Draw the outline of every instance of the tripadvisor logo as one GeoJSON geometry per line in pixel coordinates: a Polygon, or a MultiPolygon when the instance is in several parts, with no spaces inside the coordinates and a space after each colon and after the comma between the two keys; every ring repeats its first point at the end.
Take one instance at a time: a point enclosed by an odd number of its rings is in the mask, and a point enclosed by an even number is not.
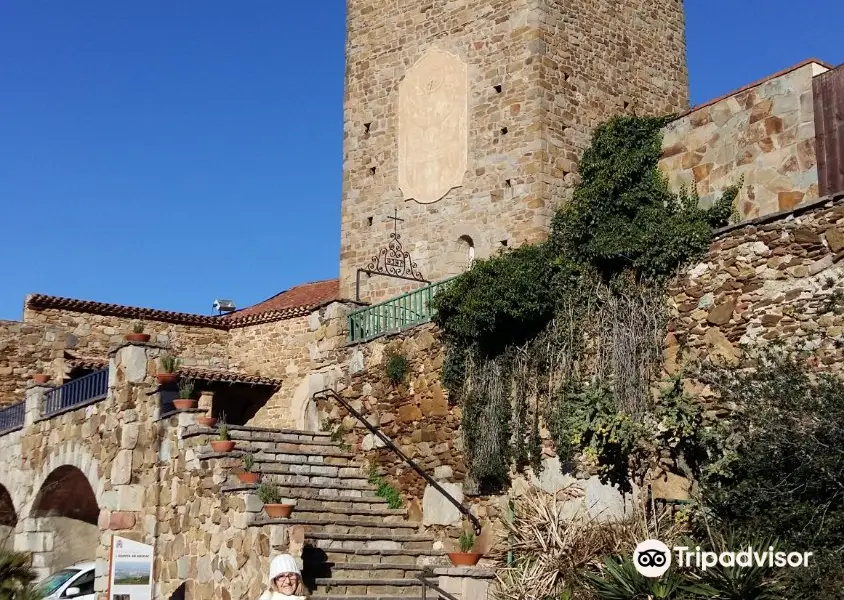
{"type": "MultiPolygon", "coordinates": [[[[813,552],[793,552],[789,553],[777,551],[772,547],[762,551],[749,547],[738,552],[728,551],[719,553],[701,550],[699,546],[693,550],[686,546],[674,546],[673,553],[676,557],[676,563],[679,567],[696,568],[704,571],[719,565],[723,567],[807,567],[813,552]]],[[[633,555],[634,568],[645,577],[654,578],[661,577],[675,561],[671,550],[663,543],[657,540],[647,540],[637,545],[633,555]]]]}

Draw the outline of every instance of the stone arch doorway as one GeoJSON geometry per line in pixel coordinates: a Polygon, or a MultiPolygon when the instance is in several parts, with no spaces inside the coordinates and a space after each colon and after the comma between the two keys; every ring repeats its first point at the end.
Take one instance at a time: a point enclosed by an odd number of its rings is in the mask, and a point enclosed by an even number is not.
{"type": "Polygon", "coordinates": [[[27,529],[35,529],[34,534],[29,532],[23,534],[26,538],[26,544],[33,553],[33,565],[39,568],[42,574],[83,561],[95,559],[100,534],[98,523],[100,509],[94,491],[85,474],[75,466],[62,465],[50,472],[37,492],[28,516],[31,520],[27,529]]]}
{"type": "Polygon", "coordinates": [[[18,520],[17,515],[12,498],[8,490],[4,485],[0,484],[0,550],[7,549],[12,549],[14,544],[14,535],[18,520]]]}

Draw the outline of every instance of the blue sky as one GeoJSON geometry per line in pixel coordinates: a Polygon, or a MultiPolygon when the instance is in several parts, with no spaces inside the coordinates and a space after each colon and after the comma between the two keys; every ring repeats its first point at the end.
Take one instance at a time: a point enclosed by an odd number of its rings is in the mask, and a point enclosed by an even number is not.
{"type": "MultiPolygon", "coordinates": [[[[209,314],[214,297],[231,298],[244,307],[297,283],[337,276],[342,159],[342,114],[344,59],[344,0],[321,0],[305,3],[284,0],[140,2],[6,0],[0,4],[0,243],[0,319],[19,319],[25,294],[34,292],[209,314]]],[[[782,0],[686,0],[688,53],[693,103],[702,102],[812,56],[836,64],[844,62],[844,44],[836,41],[844,15],[841,0],[815,0],[805,4],[782,0]]]]}

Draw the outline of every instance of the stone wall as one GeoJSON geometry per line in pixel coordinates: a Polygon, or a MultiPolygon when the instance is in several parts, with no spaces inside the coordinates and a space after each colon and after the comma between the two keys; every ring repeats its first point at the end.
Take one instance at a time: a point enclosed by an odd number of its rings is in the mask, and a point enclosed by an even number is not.
{"type": "Polygon", "coordinates": [[[14,321],[0,321],[0,406],[16,403],[24,400],[26,387],[34,374],[41,372],[52,374],[54,381],[59,381],[63,374],[61,360],[64,349],[74,341],[59,327],[35,323],[25,323],[14,321]]]}
{"type": "MultiPolygon", "coordinates": [[[[684,111],[688,104],[682,5],[674,0],[593,0],[587,3],[562,3],[550,0],[509,0],[421,3],[414,0],[355,0],[348,3],[344,121],[344,179],[341,224],[341,297],[354,298],[355,269],[366,267],[379,248],[388,244],[394,226],[390,218],[398,209],[400,240],[426,278],[434,281],[460,272],[468,262],[470,242],[477,258],[545,237],[556,202],[566,197],[573,185],[578,155],[588,140],[589,131],[601,120],[634,107],[639,114],[684,111]],[[401,128],[419,125],[433,135],[432,148],[406,147],[411,160],[433,152],[421,170],[412,172],[423,184],[441,189],[440,199],[424,204],[404,199],[412,197],[398,185],[409,173],[400,163],[400,145],[406,140],[401,128]],[[435,51],[439,62],[426,72],[433,85],[421,84],[419,93],[400,100],[401,84],[424,68],[435,51]],[[439,86],[455,83],[444,74],[467,69],[468,99],[455,87],[455,94],[438,96],[439,86]],[[463,177],[449,173],[452,164],[468,159],[463,177]]],[[[362,299],[369,301],[385,299],[415,287],[396,279],[364,277],[362,299]]]]}
{"type": "Polygon", "coordinates": [[[348,307],[342,303],[333,303],[306,316],[232,329],[230,333],[228,362],[231,368],[245,373],[282,379],[282,384],[277,392],[250,421],[250,425],[274,427],[303,427],[309,396],[317,389],[309,390],[308,379],[335,364],[337,354],[345,343],[345,323],[348,307]]]}
{"type": "Polygon", "coordinates": [[[703,204],[708,206],[729,186],[737,183],[744,176],[744,184],[737,204],[741,218],[748,219],[784,210],[818,198],[818,183],[815,152],[815,133],[812,77],[827,69],[818,63],[808,62],[696,109],[672,122],[664,131],[664,152],[660,165],[674,188],[696,185],[703,204]]]}
{"type": "Polygon", "coordinates": [[[809,351],[818,368],[840,371],[844,362],[844,262],[844,196],[834,201],[821,201],[786,218],[739,227],[718,238],[703,261],[687,271],[670,289],[674,314],[667,341],[667,366],[673,373],[684,361],[714,356],[734,362],[739,360],[743,348],[766,344],[776,341],[794,349],[809,351]]]}
{"type": "MultiPolygon", "coordinates": [[[[131,331],[136,319],[77,312],[52,308],[35,310],[27,307],[24,316],[25,323],[50,325],[65,330],[73,344],[69,346],[82,355],[103,358],[107,356],[109,350],[123,342],[123,336],[131,331]]],[[[151,342],[169,347],[171,353],[179,357],[185,366],[216,367],[224,369],[227,365],[228,343],[228,330],[150,320],[143,322],[145,333],[151,334],[151,342]]]]}

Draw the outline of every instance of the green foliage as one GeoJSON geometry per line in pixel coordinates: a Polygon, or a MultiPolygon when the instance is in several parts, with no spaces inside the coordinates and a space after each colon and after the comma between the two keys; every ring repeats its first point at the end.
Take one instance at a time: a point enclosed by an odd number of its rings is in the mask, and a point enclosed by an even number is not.
{"type": "Polygon", "coordinates": [[[141,334],[144,333],[144,326],[143,322],[139,321],[138,321],[133,324],[133,333],[137,334],[141,334]]]}
{"type": "Polygon", "coordinates": [[[658,167],[662,141],[660,130],[668,121],[663,118],[616,117],[595,129],[590,147],[584,152],[579,167],[582,180],[569,203],[556,214],[552,226],[551,243],[556,254],[566,254],[579,264],[590,265],[607,278],[631,269],[641,277],[655,278],[673,275],[677,267],[705,251],[711,238],[711,228],[726,225],[739,187],[730,188],[710,209],[699,209],[697,194],[673,194],[658,167]]]}
{"type": "Polygon", "coordinates": [[[453,280],[449,286],[435,295],[432,303],[436,311],[433,319],[456,346],[477,347],[491,354],[499,352],[507,345],[523,342],[537,333],[553,314],[551,280],[553,273],[546,244],[539,244],[510,249],[487,260],[476,261],[470,270],[453,280]]]}
{"type": "Polygon", "coordinates": [[[585,573],[583,578],[598,600],[639,600],[650,599],[683,600],[698,597],[710,597],[710,590],[690,582],[682,572],[672,567],[661,578],[651,579],[639,574],[630,557],[621,560],[610,558],[606,559],[601,574],[585,573]]]}
{"type": "Polygon", "coordinates": [[[163,373],[175,373],[180,365],[180,361],[175,357],[168,353],[163,353],[160,358],[160,362],[163,373]]]}
{"type": "MultiPolygon", "coordinates": [[[[782,600],[785,589],[781,582],[783,569],[765,565],[759,566],[755,561],[749,566],[738,566],[726,567],[718,564],[703,571],[696,571],[693,576],[703,589],[710,591],[709,597],[719,600],[782,600]]],[[[704,545],[705,549],[719,553],[731,551],[738,552],[750,547],[760,552],[764,552],[771,548],[776,552],[782,549],[777,540],[757,536],[749,541],[738,536],[733,531],[726,535],[716,533],[708,545],[704,545]]]]}
{"type": "Polygon", "coordinates": [[[463,412],[463,432],[473,477],[496,487],[507,480],[511,465],[538,467],[541,459],[540,418],[548,418],[561,457],[571,458],[584,449],[596,456],[606,477],[620,478],[627,470],[629,457],[644,445],[665,445],[677,455],[700,452],[687,443],[701,444],[699,417],[676,404],[665,408],[665,415],[656,414],[648,389],[649,367],[623,364],[657,362],[660,353],[651,349],[663,333],[660,315],[665,309],[651,300],[677,270],[706,251],[714,228],[728,224],[741,183],[730,188],[710,208],[701,208],[696,190],[672,193],[658,167],[665,118],[615,117],[597,128],[579,166],[581,179],[572,198],[554,216],[550,238],[546,243],[522,246],[476,262],[433,298],[434,320],[443,332],[448,351],[443,366],[443,380],[452,400],[460,402],[463,412]],[[596,379],[601,402],[590,404],[582,395],[585,391],[583,366],[584,340],[605,338],[616,346],[603,349],[615,362],[596,379]],[[668,430],[657,436],[653,429],[659,424],[668,430]]]}
{"type": "Polygon", "coordinates": [[[468,553],[474,548],[475,544],[475,537],[473,532],[467,530],[463,530],[459,539],[459,543],[460,551],[464,553],[468,553]]]}
{"type": "Polygon", "coordinates": [[[254,466],[255,460],[253,453],[248,453],[243,456],[242,461],[243,467],[245,472],[252,472],[254,466]]]}
{"type": "Polygon", "coordinates": [[[0,551],[0,600],[38,600],[43,596],[34,584],[38,574],[32,569],[31,554],[4,549],[0,551]]]}
{"type": "Polygon", "coordinates": [[[708,371],[703,376],[727,403],[733,403],[741,409],[718,434],[719,447],[724,449],[720,459],[707,468],[701,483],[701,490],[716,521],[716,527],[733,529],[746,536],[754,534],[777,538],[788,551],[812,551],[816,553],[808,569],[788,569],[790,596],[823,599],[840,598],[844,592],[844,455],[840,450],[844,432],[844,379],[828,374],[813,375],[804,358],[789,355],[776,349],[767,349],[748,356],[756,365],[755,369],[728,368],[708,371]]]}
{"type": "Polygon", "coordinates": [[[407,359],[402,355],[398,353],[390,353],[386,358],[385,370],[388,378],[393,385],[397,385],[403,381],[407,371],[408,363],[407,359]]]}
{"type": "Polygon", "coordinates": [[[281,500],[281,496],[277,487],[275,484],[268,482],[264,482],[259,485],[258,494],[260,499],[263,504],[279,504],[281,500]]]}
{"type": "Polygon", "coordinates": [[[178,385],[178,397],[181,399],[190,399],[194,392],[195,384],[192,380],[186,379],[180,381],[178,385]]]}
{"type": "Polygon", "coordinates": [[[388,507],[391,509],[397,509],[403,507],[403,501],[398,490],[378,474],[376,467],[374,463],[370,463],[368,475],[368,481],[377,487],[376,491],[376,495],[387,500],[388,507]]]}
{"type": "Polygon", "coordinates": [[[218,439],[221,441],[230,441],[230,436],[228,426],[225,419],[225,413],[222,413],[219,418],[218,427],[217,425],[218,433],[218,439]]]}

